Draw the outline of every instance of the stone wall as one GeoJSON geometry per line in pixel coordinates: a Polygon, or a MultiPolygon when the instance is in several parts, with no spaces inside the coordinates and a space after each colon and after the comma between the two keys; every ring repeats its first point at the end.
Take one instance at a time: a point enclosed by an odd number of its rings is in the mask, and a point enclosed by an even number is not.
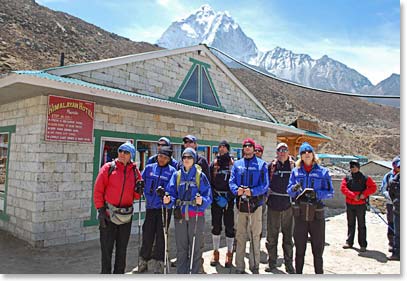
{"type": "MultiPolygon", "coordinates": [[[[93,144],[87,144],[44,141],[45,135],[47,108],[47,96],[39,96],[0,106],[0,126],[16,125],[16,133],[12,135],[11,143],[8,175],[7,212],[9,216],[9,221],[0,220],[0,228],[4,229],[35,246],[42,247],[97,239],[99,234],[97,226],[83,226],[83,222],[90,219],[92,202],[92,185],[94,165],[94,149],[93,144]]],[[[166,116],[117,108],[96,104],[95,109],[95,129],[151,135],[165,135],[171,137],[182,137],[190,133],[196,135],[200,140],[217,141],[226,138],[231,142],[240,143],[245,138],[249,136],[264,144],[276,142],[276,134],[272,131],[257,131],[238,126],[228,126],[211,122],[188,119],[183,116],[166,116]]],[[[274,155],[274,147],[265,150],[265,157],[271,159],[274,155]]],[[[133,231],[138,228],[136,221],[133,225],[133,231]]]]}
{"type": "Polygon", "coordinates": [[[166,99],[173,98],[176,94],[187,74],[193,64],[188,58],[192,58],[210,64],[209,73],[221,103],[227,112],[257,119],[270,120],[268,116],[219,68],[206,56],[200,55],[196,52],[189,53],[165,57],[132,63],[69,75],[71,77],[97,84],[152,96],[159,98],[166,99]]]}

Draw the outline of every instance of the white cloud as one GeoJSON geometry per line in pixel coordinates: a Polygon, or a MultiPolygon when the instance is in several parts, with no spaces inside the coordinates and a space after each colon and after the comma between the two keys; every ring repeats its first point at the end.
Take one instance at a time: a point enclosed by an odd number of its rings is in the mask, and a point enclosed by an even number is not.
{"type": "Polygon", "coordinates": [[[123,28],[122,29],[117,31],[116,33],[128,38],[134,41],[143,41],[148,42],[152,44],[155,44],[156,42],[164,32],[167,28],[155,25],[149,26],[148,28],[138,25],[134,24],[123,28]]]}

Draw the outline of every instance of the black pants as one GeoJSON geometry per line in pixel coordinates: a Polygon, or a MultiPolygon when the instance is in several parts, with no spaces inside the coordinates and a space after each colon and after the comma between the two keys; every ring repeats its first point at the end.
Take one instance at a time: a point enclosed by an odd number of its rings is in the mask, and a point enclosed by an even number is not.
{"type": "Polygon", "coordinates": [[[304,221],[299,215],[295,217],[294,233],[294,237],[296,253],[295,258],[295,268],[297,274],[302,274],[304,264],[304,260],[306,249],[308,237],[308,233],[310,234],[311,244],[312,249],[314,266],[314,270],[316,274],[323,274],[323,254],[325,242],[325,222],[324,218],[319,219],[315,219],[312,221],[304,221]]]}
{"type": "Polygon", "coordinates": [[[225,226],[225,231],[226,237],[233,238],[235,237],[234,224],[234,200],[230,200],[227,205],[223,208],[219,206],[216,202],[213,202],[211,206],[212,224],[212,234],[215,235],[220,235],[222,230],[222,216],[223,218],[223,222],[225,226]]]}
{"type": "Polygon", "coordinates": [[[122,274],[125,272],[126,264],[126,257],[127,247],[130,235],[132,220],[128,223],[120,225],[117,225],[109,221],[106,227],[104,228],[99,227],[100,233],[101,256],[102,264],[102,274],[111,274],[112,253],[115,245],[115,253],[114,274],[122,274]]]}
{"type": "Polygon", "coordinates": [[[367,247],[366,232],[366,224],[365,220],[366,210],[366,205],[364,204],[360,205],[356,205],[346,204],[347,208],[346,207],[347,213],[348,234],[347,238],[346,243],[352,246],[354,244],[354,240],[356,225],[356,219],[358,226],[358,243],[360,247],[367,247]]]}
{"type": "MultiPolygon", "coordinates": [[[[142,228],[142,244],[139,255],[146,261],[150,260],[151,258],[160,261],[164,261],[164,253],[165,247],[164,243],[163,222],[162,209],[146,209],[146,216],[142,228]],[[154,249],[152,248],[154,243],[154,249]]],[[[168,229],[171,212],[169,215],[167,212],[167,229],[168,229]]]]}
{"type": "Polygon", "coordinates": [[[386,214],[387,220],[388,225],[387,236],[389,242],[388,245],[392,247],[393,246],[394,232],[393,233],[394,228],[393,211],[393,204],[386,204],[386,208],[387,212],[386,214]]]}

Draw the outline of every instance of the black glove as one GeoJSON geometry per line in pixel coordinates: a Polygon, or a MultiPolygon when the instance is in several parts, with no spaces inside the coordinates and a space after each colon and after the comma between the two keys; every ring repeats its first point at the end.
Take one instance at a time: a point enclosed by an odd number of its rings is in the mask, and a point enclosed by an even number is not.
{"type": "Polygon", "coordinates": [[[106,212],[106,208],[105,206],[98,209],[98,216],[99,224],[100,228],[105,228],[107,227],[107,223],[109,220],[106,212]]]}
{"type": "Polygon", "coordinates": [[[145,184],[144,180],[139,180],[141,181],[137,181],[136,184],[136,190],[135,190],[138,194],[143,195],[144,188],[145,184]]]}
{"type": "Polygon", "coordinates": [[[293,187],[293,191],[296,192],[300,190],[301,188],[301,184],[299,183],[295,184],[293,187]]]}
{"type": "Polygon", "coordinates": [[[165,190],[164,187],[160,186],[156,189],[156,194],[161,198],[163,198],[165,194],[165,190]]]}

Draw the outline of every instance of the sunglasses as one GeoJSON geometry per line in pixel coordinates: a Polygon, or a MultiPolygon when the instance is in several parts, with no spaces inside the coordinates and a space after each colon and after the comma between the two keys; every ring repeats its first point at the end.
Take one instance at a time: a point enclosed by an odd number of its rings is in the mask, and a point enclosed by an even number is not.
{"type": "Polygon", "coordinates": [[[251,144],[244,144],[243,147],[253,147],[253,145],[251,144]]]}
{"type": "Polygon", "coordinates": [[[187,140],[186,141],[185,139],[184,144],[190,143],[193,143],[193,141],[187,140]]]}
{"type": "Polygon", "coordinates": [[[257,149],[256,148],[255,152],[263,152],[261,150],[257,149]]]}
{"type": "Polygon", "coordinates": [[[122,150],[117,151],[120,153],[123,153],[127,155],[131,153],[128,151],[122,150]]]}
{"type": "Polygon", "coordinates": [[[356,165],[351,165],[350,168],[360,168],[356,165]]]}
{"type": "Polygon", "coordinates": [[[302,152],[301,151],[301,155],[307,153],[312,153],[312,151],[310,150],[306,150],[302,152]]]}
{"type": "Polygon", "coordinates": [[[288,152],[288,149],[278,149],[277,152],[288,152]]]}
{"type": "Polygon", "coordinates": [[[167,144],[157,143],[157,146],[165,146],[167,144]]]}
{"type": "Polygon", "coordinates": [[[193,159],[193,156],[183,156],[182,159],[193,159]]]}

